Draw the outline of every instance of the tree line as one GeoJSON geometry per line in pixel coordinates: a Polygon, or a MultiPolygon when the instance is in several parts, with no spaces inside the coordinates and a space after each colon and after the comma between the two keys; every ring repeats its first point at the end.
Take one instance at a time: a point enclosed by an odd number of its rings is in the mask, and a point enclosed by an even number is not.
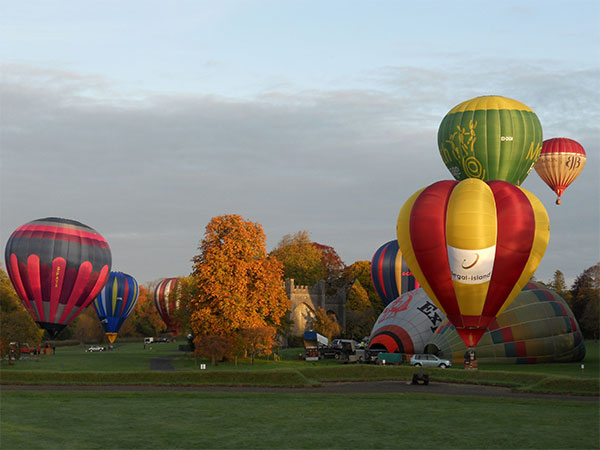
{"type": "MultiPolygon", "coordinates": [[[[312,328],[330,339],[340,337],[359,339],[369,334],[384,306],[371,283],[370,260],[357,261],[347,267],[332,247],[312,241],[307,230],[285,235],[269,254],[266,249],[266,237],[260,224],[245,219],[238,215],[225,215],[212,218],[207,225],[196,256],[192,258],[192,271],[188,276],[179,278],[180,289],[170,294],[177,295],[180,305],[175,317],[183,333],[192,337],[197,357],[209,357],[215,363],[224,358],[234,358],[240,355],[252,358],[259,354],[268,355],[282,338],[290,338],[290,302],[285,293],[283,279],[293,278],[297,284],[310,286],[321,280],[326,280],[328,293],[333,295],[342,288],[346,296],[346,327],[320,307],[314,313],[312,328]]],[[[600,264],[596,264],[579,275],[569,290],[563,274],[559,269],[547,284],[567,301],[576,317],[586,338],[599,339],[600,264]]],[[[20,302],[5,272],[0,270],[0,352],[4,353],[11,341],[38,343],[45,337],[20,302]]],[[[169,332],[154,305],[153,292],[156,281],[140,287],[137,304],[119,332],[119,339],[144,336],[157,336],[169,332]]],[[[59,334],[59,339],[74,339],[82,343],[103,342],[104,334],[93,307],[89,307],[59,334]]]]}

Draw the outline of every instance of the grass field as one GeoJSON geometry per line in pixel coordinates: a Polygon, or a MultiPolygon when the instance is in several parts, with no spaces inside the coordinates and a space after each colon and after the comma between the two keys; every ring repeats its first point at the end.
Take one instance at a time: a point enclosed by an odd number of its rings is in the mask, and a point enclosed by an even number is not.
{"type": "MultiPolygon", "coordinates": [[[[206,369],[201,371],[194,360],[177,351],[177,344],[155,344],[145,350],[142,343],[124,343],[110,352],[88,353],[80,346],[57,348],[56,354],[17,361],[15,365],[1,364],[0,379],[1,383],[64,384],[111,384],[114,391],[20,391],[3,387],[0,393],[0,449],[58,449],[245,448],[599,448],[598,424],[600,420],[598,402],[537,399],[506,399],[407,394],[224,393],[188,391],[144,392],[119,391],[119,384],[311,386],[329,381],[390,379],[407,380],[416,369],[406,366],[344,365],[332,360],[309,363],[298,360],[299,348],[280,351],[281,360],[257,360],[254,366],[244,360],[212,366],[205,361],[206,369]],[[149,371],[151,359],[178,356],[172,362],[176,372],[149,371]]],[[[486,366],[477,371],[466,371],[459,368],[431,370],[432,380],[464,383],[499,384],[522,390],[598,394],[598,342],[590,342],[582,373],[580,363],[521,366],[486,366]]]]}
{"type": "Polygon", "coordinates": [[[599,414],[597,403],[543,400],[470,398],[406,394],[365,394],[343,395],[168,392],[96,392],[88,391],[58,392],[2,391],[2,424],[0,446],[4,449],[127,449],[268,448],[352,449],[357,448],[536,448],[542,449],[567,448],[599,448],[598,430],[599,414]]]}

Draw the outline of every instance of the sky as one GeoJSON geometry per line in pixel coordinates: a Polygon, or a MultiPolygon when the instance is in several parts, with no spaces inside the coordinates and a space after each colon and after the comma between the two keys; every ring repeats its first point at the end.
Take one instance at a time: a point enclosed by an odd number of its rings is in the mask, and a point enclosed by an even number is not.
{"type": "Polygon", "coordinates": [[[561,206],[554,205],[555,195],[533,171],[521,186],[540,198],[549,213],[551,232],[549,245],[535,276],[544,282],[559,269],[570,283],[586,269],[600,261],[600,4],[596,1],[427,1],[232,1],[90,1],[54,0],[19,2],[0,0],[0,58],[2,65],[0,93],[0,241],[4,247],[14,229],[32,220],[51,216],[75,219],[95,229],[107,239],[112,251],[112,269],[131,274],[142,284],[166,277],[189,275],[207,224],[215,216],[234,213],[263,226],[268,252],[287,234],[307,230],[314,241],[334,247],[346,264],[370,259],[379,246],[395,238],[396,217],[406,199],[419,189],[450,177],[437,148],[437,130],[445,114],[457,104],[479,95],[503,95],[532,107],[542,123],[544,138],[567,137],[577,140],[587,151],[587,167],[567,190],[561,206]]]}

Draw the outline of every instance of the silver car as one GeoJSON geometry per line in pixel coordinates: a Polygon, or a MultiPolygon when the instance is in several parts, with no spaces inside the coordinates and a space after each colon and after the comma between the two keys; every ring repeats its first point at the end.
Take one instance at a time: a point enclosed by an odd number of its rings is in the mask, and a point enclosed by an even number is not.
{"type": "Polygon", "coordinates": [[[410,360],[410,364],[414,366],[433,367],[438,367],[443,368],[450,367],[452,364],[450,360],[438,358],[438,357],[432,354],[414,354],[410,360]]]}

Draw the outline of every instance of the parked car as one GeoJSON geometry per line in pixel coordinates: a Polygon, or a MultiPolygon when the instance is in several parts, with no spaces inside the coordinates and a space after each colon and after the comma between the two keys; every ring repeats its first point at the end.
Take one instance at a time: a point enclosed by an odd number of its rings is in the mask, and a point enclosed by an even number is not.
{"type": "Polygon", "coordinates": [[[446,368],[452,365],[451,361],[446,359],[442,359],[432,354],[414,354],[410,360],[410,365],[416,366],[431,367],[435,367],[446,368]]]}
{"type": "Polygon", "coordinates": [[[161,337],[156,339],[155,338],[154,342],[159,343],[167,343],[171,342],[171,340],[167,338],[163,337],[161,337]]]}
{"type": "Polygon", "coordinates": [[[104,351],[106,350],[104,346],[90,346],[87,350],[86,348],[86,352],[95,352],[104,351]]]}

